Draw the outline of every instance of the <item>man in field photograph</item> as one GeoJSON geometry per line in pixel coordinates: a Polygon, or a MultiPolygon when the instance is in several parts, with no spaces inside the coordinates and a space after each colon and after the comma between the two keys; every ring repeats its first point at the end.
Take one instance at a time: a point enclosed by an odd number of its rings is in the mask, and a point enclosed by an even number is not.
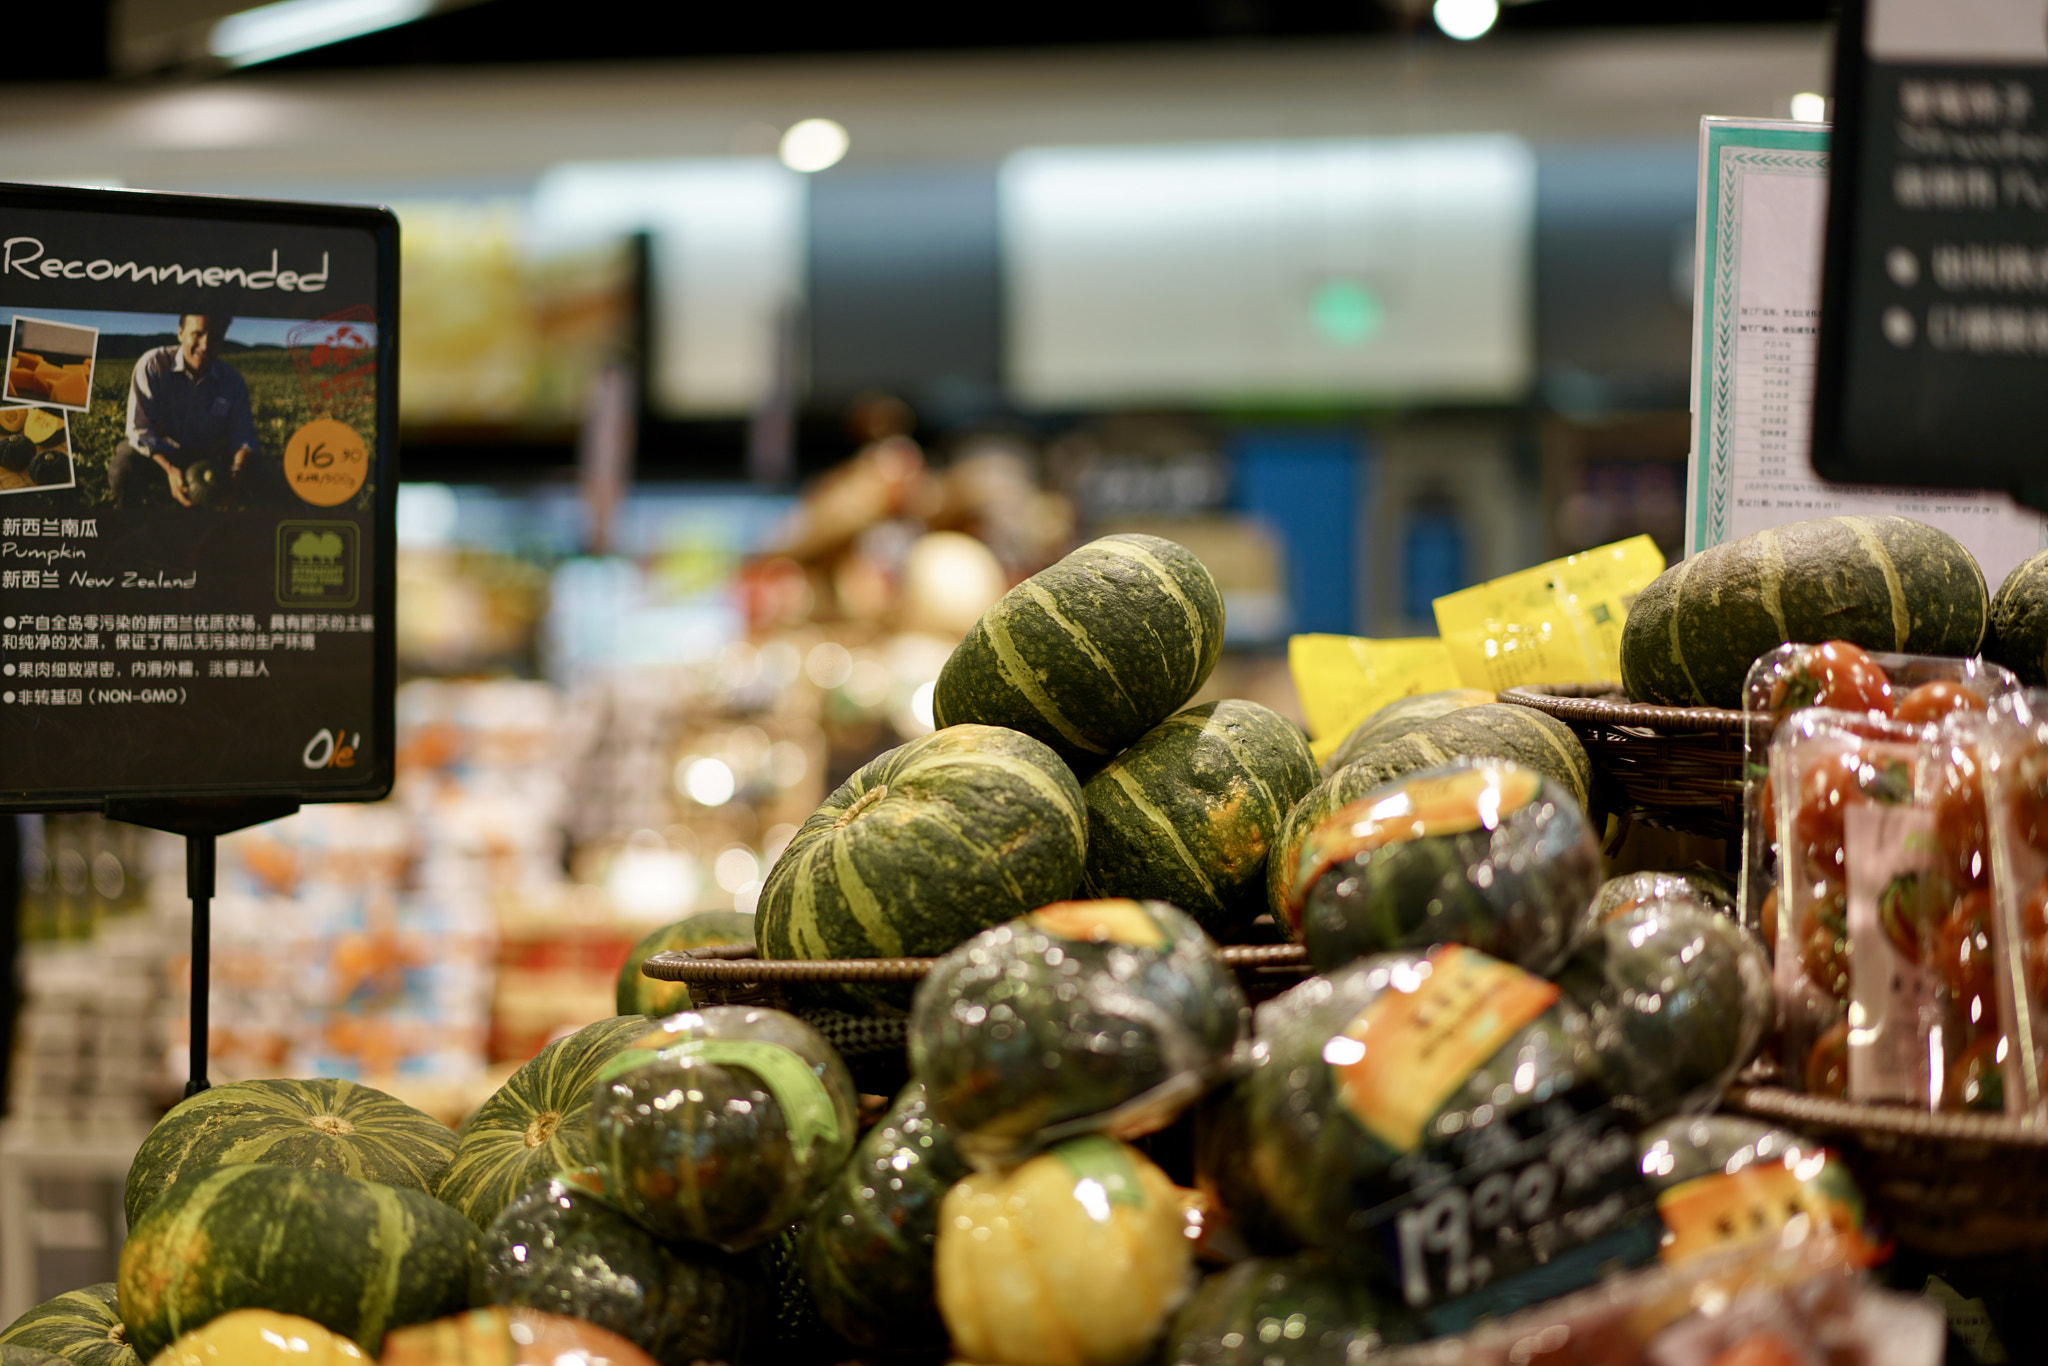
{"type": "Polygon", "coordinates": [[[223,500],[257,451],[257,442],[248,387],[241,374],[214,353],[231,320],[219,315],[188,313],[179,316],[176,342],[147,351],[135,364],[129,388],[125,434],[106,463],[113,503],[123,508],[170,502],[189,507],[209,506],[223,500]]]}

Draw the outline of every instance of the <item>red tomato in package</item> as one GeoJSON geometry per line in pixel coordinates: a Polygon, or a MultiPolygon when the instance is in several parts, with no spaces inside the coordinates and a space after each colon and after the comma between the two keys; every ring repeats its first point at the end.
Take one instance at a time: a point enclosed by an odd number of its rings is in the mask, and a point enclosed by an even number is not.
{"type": "Polygon", "coordinates": [[[1950,680],[1936,680],[1913,689],[1898,700],[1894,713],[1895,720],[1912,724],[1930,724],[1953,712],[1967,710],[1986,711],[1987,704],[1983,695],[1970,685],[1950,680]]]}
{"type": "Polygon", "coordinates": [[[1804,707],[1819,707],[1892,715],[1893,703],[1890,679],[1883,669],[1861,646],[1838,640],[1813,646],[1795,656],[1773,687],[1769,703],[1771,714],[1780,717],[1804,707]]]}
{"type": "Polygon", "coordinates": [[[1793,827],[1809,872],[1836,881],[1845,880],[1844,813],[1850,805],[1873,802],[1896,804],[1911,800],[1915,788],[1914,753],[1909,747],[1856,745],[1816,760],[1801,773],[1793,827]]]}

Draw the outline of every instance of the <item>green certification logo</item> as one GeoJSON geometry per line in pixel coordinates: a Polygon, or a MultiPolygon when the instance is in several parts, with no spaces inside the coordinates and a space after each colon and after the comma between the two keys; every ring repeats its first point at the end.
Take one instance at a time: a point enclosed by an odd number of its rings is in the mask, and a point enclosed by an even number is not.
{"type": "Polygon", "coordinates": [[[279,524],[277,555],[277,601],[281,606],[348,607],[356,604],[359,593],[359,528],[353,522],[288,520],[279,524]]]}

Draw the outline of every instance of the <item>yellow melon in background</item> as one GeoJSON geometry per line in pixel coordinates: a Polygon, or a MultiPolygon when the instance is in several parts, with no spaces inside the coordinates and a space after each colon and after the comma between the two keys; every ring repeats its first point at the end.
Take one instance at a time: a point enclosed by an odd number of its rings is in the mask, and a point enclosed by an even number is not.
{"type": "Polygon", "coordinates": [[[336,1366],[343,1363],[371,1360],[356,1343],[311,1320],[274,1311],[254,1308],[231,1311],[181,1336],[152,1359],[150,1366],[285,1366],[336,1366]]]}

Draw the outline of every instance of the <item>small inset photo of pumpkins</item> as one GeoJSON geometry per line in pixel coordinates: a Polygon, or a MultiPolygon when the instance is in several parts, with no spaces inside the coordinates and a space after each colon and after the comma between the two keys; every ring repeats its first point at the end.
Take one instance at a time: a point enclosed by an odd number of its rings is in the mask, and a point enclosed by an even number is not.
{"type": "Polygon", "coordinates": [[[95,327],[17,316],[11,321],[5,385],[0,391],[6,400],[31,403],[83,413],[88,407],[99,330],[95,327]]]}
{"type": "Polygon", "coordinates": [[[76,481],[66,415],[43,408],[22,406],[0,406],[0,495],[73,487],[76,481]]]}

